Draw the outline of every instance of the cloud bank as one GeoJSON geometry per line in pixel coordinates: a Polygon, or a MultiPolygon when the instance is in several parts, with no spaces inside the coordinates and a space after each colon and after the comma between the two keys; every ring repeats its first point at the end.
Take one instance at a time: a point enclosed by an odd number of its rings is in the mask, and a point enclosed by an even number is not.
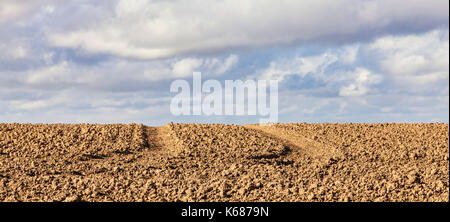
{"type": "Polygon", "coordinates": [[[52,32],[48,36],[50,44],[54,46],[80,49],[89,53],[106,53],[124,57],[143,59],[155,59],[193,53],[205,53],[229,51],[233,49],[267,47],[271,46],[316,43],[344,43],[369,40],[378,35],[394,33],[405,33],[432,29],[448,22],[448,1],[436,0],[425,1],[415,0],[398,1],[386,0],[370,0],[366,1],[354,0],[328,1],[319,0],[303,1],[283,0],[279,1],[261,0],[240,1],[236,0],[213,1],[207,0],[179,1],[137,1],[119,0],[109,16],[77,29],[52,32]]]}
{"type": "Polygon", "coordinates": [[[6,0],[0,2],[0,100],[0,120],[8,122],[138,122],[155,125],[171,122],[209,122],[248,123],[258,121],[251,117],[228,117],[180,118],[171,116],[169,112],[170,95],[169,86],[171,81],[180,78],[190,80],[193,71],[201,71],[204,79],[213,78],[222,81],[229,79],[278,79],[280,83],[280,121],[287,122],[431,122],[435,121],[448,122],[449,102],[449,22],[448,1],[389,0],[291,1],[240,1],[234,0],[150,1],[33,0],[14,1],[6,0]]]}

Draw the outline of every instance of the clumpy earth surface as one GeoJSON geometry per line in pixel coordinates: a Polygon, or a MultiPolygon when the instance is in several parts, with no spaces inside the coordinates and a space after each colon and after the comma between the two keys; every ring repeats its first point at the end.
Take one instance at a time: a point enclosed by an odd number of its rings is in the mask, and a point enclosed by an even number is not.
{"type": "Polygon", "coordinates": [[[277,124],[273,126],[205,124],[170,124],[160,127],[150,127],[139,124],[116,124],[110,125],[88,124],[0,124],[0,201],[449,201],[449,124],[277,124]]]}

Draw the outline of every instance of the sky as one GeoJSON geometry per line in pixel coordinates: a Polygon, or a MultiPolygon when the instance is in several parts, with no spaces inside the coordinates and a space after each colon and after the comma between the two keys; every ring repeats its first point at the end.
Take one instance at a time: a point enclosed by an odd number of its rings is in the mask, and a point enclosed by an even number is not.
{"type": "Polygon", "coordinates": [[[202,79],[231,80],[279,80],[278,122],[449,122],[449,0],[277,0],[193,0],[189,1],[171,0],[114,0],[110,1],[88,0],[0,0],[0,122],[39,123],[140,123],[157,126],[170,122],[247,124],[258,122],[258,116],[175,116],[170,113],[170,100],[175,95],[169,91],[171,82],[178,79],[192,80],[192,72],[202,72],[202,79]]]}

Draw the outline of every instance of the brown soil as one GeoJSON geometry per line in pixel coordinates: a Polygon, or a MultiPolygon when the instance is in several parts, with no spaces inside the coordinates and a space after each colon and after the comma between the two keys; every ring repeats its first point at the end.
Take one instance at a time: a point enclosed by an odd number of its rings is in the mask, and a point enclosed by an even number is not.
{"type": "Polygon", "coordinates": [[[204,124],[170,124],[160,127],[148,127],[141,124],[122,125],[70,124],[0,124],[0,201],[449,201],[449,124],[308,124],[277,124],[273,126],[204,124]]]}

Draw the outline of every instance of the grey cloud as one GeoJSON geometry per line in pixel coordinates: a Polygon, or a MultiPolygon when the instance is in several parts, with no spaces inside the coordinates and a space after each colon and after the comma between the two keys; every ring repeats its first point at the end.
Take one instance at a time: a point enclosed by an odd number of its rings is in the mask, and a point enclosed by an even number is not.
{"type": "MultiPolygon", "coordinates": [[[[109,5],[108,10],[112,10],[109,16],[83,24],[81,28],[76,28],[65,31],[51,29],[47,32],[49,43],[55,46],[80,49],[88,53],[106,53],[124,57],[147,59],[162,58],[193,53],[204,53],[230,51],[230,49],[264,47],[276,45],[285,45],[315,43],[344,43],[368,40],[385,34],[411,33],[424,31],[448,24],[448,1],[437,0],[427,1],[410,0],[406,1],[378,0],[305,1],[240,1],[230,0],[222,1],[198,0],[186,2],[180,1],[137,1],[119,0],[115,6],[109,5]]],[[[74,8],[75,12],[85,8],[74,8]]]]}
{"type": "Polygon", "coordinates": [[[49,91],[56,91],[71,88],[82,90],[117,92],[152,91],[168,91],[171,79],[180,78],[191,78],[193,70],[203,72],[205,76],[212,76],[217,77],[227,72],[235,66],[238,62],[238,56],[234,55],[229,55],[222,57],[191,57],[152,61],[114,59],[114,58],[92,64],[79,64],[72,61],[61,61],[55,62],[35,68],[30,68],[23,70],[0,70],[0,86],[11,89],[20,89],[25,90],[29,89],[49,91]]]}

